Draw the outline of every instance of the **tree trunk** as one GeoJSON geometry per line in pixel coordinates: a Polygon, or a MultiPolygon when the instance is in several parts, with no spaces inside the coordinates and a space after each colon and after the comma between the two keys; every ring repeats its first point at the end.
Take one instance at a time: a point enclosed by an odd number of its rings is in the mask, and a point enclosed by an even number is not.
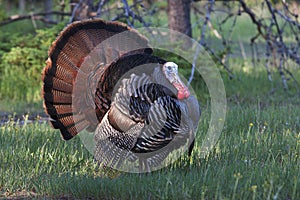
{"type": "MultiPolygon", "coordinates": [[[[44,8],[45,12],[51,12],[52,10],[52,0],[46,0],[44,6],[44,8]]],[[[46,21],[47,21],[51,22],[52,20],[52,16],[53,15],[49,14],[45,16],[46,21]]]]}
{"type": "Polygon", "coordinates": [[[92,8],[93,0],[72,0],[71,3],[72,6],[73,4],[72,13],[71,21],[78,21],[91,18],[92,17],[94,17],[94,13],[92,12],[92,8]]]}
{"type": "Polygon", "coordinates": [[[20,15],[24,14],[25,8],[25,3],[26,5],[25,0],[19,0],[19,14],[22,14],[20,15]]]}
{"type": "MultiPolygon", "coordinates": [[[[168,16],[169,24],[168,22],[169,29],[180,32],[187,35],[187,36],[192,37],[191,25],[190,18],[190,6],[191,0],[168,0],[168,16]]],[[[178,39],[175,34],[171,34],[170,38],[172,43],[173,42],[178,41],[178,39]]],[[[185,44],[188,41],[184,41],[185,44]]],[[[184,45],[185,46],[189,44],[184,45]]]]}

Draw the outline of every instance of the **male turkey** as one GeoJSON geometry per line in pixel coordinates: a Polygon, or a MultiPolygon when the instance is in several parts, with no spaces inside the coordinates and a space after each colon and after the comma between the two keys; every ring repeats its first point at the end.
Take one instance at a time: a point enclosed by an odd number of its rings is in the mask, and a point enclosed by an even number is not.
{"type": "Polygon", "coordinates": [[[43,72],[43,94],[45,111],[51,118],[50,122],[54,128],[59,129],[64,139],[69,140],[84,129],[95,132],[95,159],[101,165],[119,169],[127,162],[132,162],[139,158],[139,172],[149,171],[160,166],[170,152],[181,147],[186,144],[190,144],[189,155],[193,149],[195,131],[200,117],[200,109],[196,98],[190,94],[189,90],[180,79],[178,75],[178,66],[172,62],[168,62],[161,58],[154,56],[146,38],[124,24],[117,22],[108,22],[98,19],[72,23],[63,30],[49,49],[47,64],[43,72]]]}

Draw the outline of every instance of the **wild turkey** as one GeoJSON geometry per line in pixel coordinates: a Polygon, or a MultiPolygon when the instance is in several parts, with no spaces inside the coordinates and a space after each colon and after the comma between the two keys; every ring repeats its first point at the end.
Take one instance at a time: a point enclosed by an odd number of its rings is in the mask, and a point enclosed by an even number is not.
{"type": "Polygon", "coordinates": [[[100,19],[72,23],[63,30],[49,49],[47,64],[43,72],[43,95],[45,112],[51,117],[50,122],[55,129],[60,129],[63,139],[68,140],[83,130],[95,131],[95,160],[104,166],[120,169],[125,162],[133,162],[139,158],[139,172],[149,171],[158,167],[172,151],[179,148],[188,142],[190,144],[189,155],[193,149],[195,131],[200,117],[200,109],[196,99],[180,79],[178,75],[178,66],[172,62],[167,62],[163,59],[152,55],[152,50],[148,44],[148,40],[136,31],[119,22],[107,22],[100,19]]]}

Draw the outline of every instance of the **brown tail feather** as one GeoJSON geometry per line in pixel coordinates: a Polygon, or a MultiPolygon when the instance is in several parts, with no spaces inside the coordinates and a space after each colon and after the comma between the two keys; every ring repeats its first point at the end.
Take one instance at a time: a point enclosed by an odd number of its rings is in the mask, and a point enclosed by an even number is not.
{"type": "Polygon", "coordinates": [[[44,69],[43,75],[43,79],[44,85],[46,81],[48,85],[49,83],[47,82],[52,82],[53,77],[55,77],[62,80],[67,83],[72,84],[73,82],[73,78],[74,80],[76,76],[76,72],[68,69],[69,67],[67,64],[65,68],[62,64],[64,63],[60,63],[55,66],[53,66],[51,61],[48,58],[47,65],[44,69]]]}
{"type": "MultiPolygon", "coordinates": [[[[58,77],[53,77],[47,76],[49,77],[45,77],[44,82],[44,88],[54,89],[60,91],[71,94],[73,89],[73,85],[69,83],[63,81],[63,80],[56,78],[58,77]]],[[[45,90],[47,89],[43,89],[45,90]]]]}
{"type": "Polygon", "coordinates": [[[74,115],[74,113],[69,113],[60,115],[62,114],[55,115],[58,117],[53,119],[55,121],[51,121],[54,128],[62,130],[61,131],[62,137],[67,140],[70,139],[78,133],[84,129],[88,126],[89,126],[89,122],[86,120],[84,115],[74,115]]]}
{"type": "Polygon", "coordinates": [[[55,90],[53,90],[49,93],[44,93],[44,97],[43,95],[45,101],[54,103],[67,104],[71,104],[72,102],[72,96],[70,94],[55,90]]]}
{"type": "Polygon", "coordinates": [[[70,105],[53,105],[53,106],[48,108],[47,106],[47,110],[46,110],[49,115],[61,115],[68,114],[68,113],[72,114],[73,110],[72,112],[72,106],[70,105]]]}
{"type": "Polygon", "coordinates": [[[152,51],[148,46],[148,40],[124,24],[116,22],[106,22],[100,19],[96,20],[90,20],[72,23],[64,29],[53,43],[48,52],[49,56],[46,67],[43,72],[43,94],[45,110],[52,119],[51,122],[54,128],[59,129],[64,139],[70,139],[83,129],[88,128],[93,129],[102,118],[109,108],[108,108],[110,100],[110,93],[103,93],[104,106],[95,108],[94,98],[95,94],[90,95],[94,92],[85,87],[96,87],[99,83],[90,83],[89,77],[96,77],[97,82],[110,64],[118,57],[127,53],[133,46],[138,48],[135,52],[144,52],[151,53],[152,51]],[[126,39],[115,36],[124,31],[129,31],[131,34],[126,39]],[[80,96],[74,99],[74,91],[79,90],[80,96]],[[114,39],[106,43],[104,41],[113,36],[114,39]],[[78,86],[77,82],[79,79],[82,84],[78,86]],[[76,90],[73,89],[76,84],[76,90]],[[75,113],[82,113],[80,115],[75,113]]]}
{"type": "Polygon", "coordinates": [[[68,129],[73,136],[77,135],[77,133],[81,132],[83,130],[88,126],[89,126],[90,123],[86,120],[83,120],[76,123],[77,124],[72,125],[69,127],[68,128],[68,129]]]}
{"type": "Polygon", "coordinates": [[[63,122],[64,126],[67,126],[65,127],[69,128],[73,126],[75,126],[83,121],[85,121],[85,116],[83,115],[78,114],[77,116],[75,113],[75,115],[72,113],[68,113],[73,115],[58,115],[58,119],[63,122]]]}

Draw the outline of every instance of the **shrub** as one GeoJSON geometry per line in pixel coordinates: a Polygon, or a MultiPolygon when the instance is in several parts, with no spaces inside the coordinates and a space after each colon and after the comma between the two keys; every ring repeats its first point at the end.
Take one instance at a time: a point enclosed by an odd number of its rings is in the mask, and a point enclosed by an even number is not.
{"type": "Polygon", "coordinates": [[[35,34],[29,34],[22,36],[18,33],[9,35],[8,33],[1,37],[0,55],[1,59],[0,68],[0,100],[22,100],[27,102],[40,101],[41,76],[41,72],[46,63],[48,48],[59,32],[63,28],[64,24],[60,24],[49,28],[37,30],[35,34]]]}

